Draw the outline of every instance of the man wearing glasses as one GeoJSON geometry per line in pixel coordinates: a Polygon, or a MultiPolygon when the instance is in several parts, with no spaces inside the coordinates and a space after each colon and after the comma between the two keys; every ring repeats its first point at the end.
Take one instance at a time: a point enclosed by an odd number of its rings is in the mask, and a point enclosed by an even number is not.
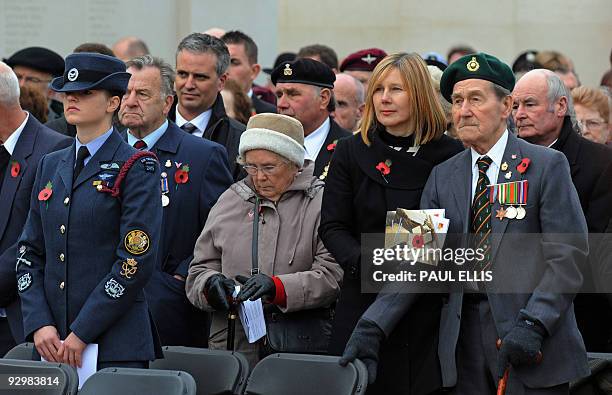
{"type": "MultiPolygon", "coordinates": [[[[607,271],[603,263],[604,255],[601,237],[593,234],[612,232],[612,149],[601,144],[594,143],[581,136],[572,124],[571,116],[574,112],[572,97],[558,75],[548,70],[536,69],[525,74],[517,83],[512,93],[513,99],[513,114],[519,136],[532,143],[549,147],[562,152],[569,162],[573,184],[578,193],[590,235],[589,263],[585,269],[583,292],[593,292],[593,284],[601,290],[599,270],[607,271]]],[[[583,294],[577,294],[574,304],[577,321],[588,352],[609,352],[609,342],[612,337],[612,308],[602,294],[583,294]]]]}
{"type": "Polygon", "coordinates": [[[64,70],[64,60],[60,55],[48,49],[40,47],[29,47],[18,51],[4,61],[11,67],[18,78],[20,87],[28,86],[32,89],[38,90],[47,100],[49,109],[48,119],[50,120],[58,118],[63,115],[63,108],[61,100],[56,99],[56,93],[49,89],[48,85],[53,78],[62,75],[64,70]]]}

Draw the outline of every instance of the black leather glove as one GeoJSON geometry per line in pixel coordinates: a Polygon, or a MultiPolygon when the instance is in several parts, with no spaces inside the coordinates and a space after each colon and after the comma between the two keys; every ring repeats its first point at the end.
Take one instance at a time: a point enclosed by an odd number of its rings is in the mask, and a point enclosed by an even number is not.
{"type": "Polygon", "coordinates": [[[533,364],[539,362],[542,342],[547,333],[543,325],[536,320],[529,317],[521,313],[518,321],[503,339],[501,345],[498,356],[498,377],[501,378],[509,363],[514,366],[533,364]]]}
{"type": "Polygon", "coordinates": [[[339,361],[340,366],[346,366],[349,362],[353,362],[357,358],[361,360],[366,365],[368,372],[368,383],[374,383],[377,375],[377,370],[379,349],[382,342],[385,338],[384,332],[373,322],[362,318],[358,322],[349,339],[342,356],[339,361]]]}
{"type": "Polygon", "coordinates": [[[235,280],[244,285],[240,291],[236,298],[240,303],[248,299],[254,301],[262,297],[266,296],[273,300],[276,292],[276,287],[272,278],[262,273],[258,273],[250,278],[242,275],[237,275],[235,280]]]}
{"type": "Polygon", "coordinates": [[[227,278],[222,274],[215,274],[208,279],[205,284],[205,296],[210,306],[219,311],[229,310],[230,306],[231,295],[233,294],[235,287],[235,282],[227,278]]]}

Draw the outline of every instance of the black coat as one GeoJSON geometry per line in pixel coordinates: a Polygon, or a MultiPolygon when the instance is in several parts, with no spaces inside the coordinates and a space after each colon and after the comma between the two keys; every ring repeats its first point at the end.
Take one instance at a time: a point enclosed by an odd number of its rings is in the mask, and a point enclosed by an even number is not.
{"type": "MultiPolygon", "coordinates": [[[[612,149],[604,145],[595,143],[579,135],[572,127],[570,118],[566,117],[558,139],[552,148],[564,153],[569,163],[573,183],[578,193],[589,231],[591,235],[590,242],[589,265],[585,268],[583,290],[588,291],[592,290],[596,280],[609,277],[609,270],[605,261],[610,259],[603,251],[607,246],[601,242],[601,233],[612,232],[611,226],[612,214],[612,149]]],[[[587,351],[594,352],[612,352],[612,308],[609,301],[602,294],[577,294],[575,301],[575,311],[578,325],[586,345],[587,351]]],[[[607,285],[608,291],[611,286],[607,285]]]]}
{"type": "MultiPolygon", "coordinates": [[[[230,170],[234,180],[242,179],[246,174],[236,161],[239,153],[238,151],[241,133],[245,131],[246,127],[241,123],[229,117],[226,113],[222,98],[219,92],[212,108],[212,113],[206,129],[203,134],[203,138],[205,138],[220,144],[226,148],[229,160],[230,170]]],[[[168,119],[175,123],[176,120],[176,105],[173,105],[168,115],[168,119]]]]}
{"type": "MultiPolygon", "coordinates": [[[[315,163],[314,176],[319,177],[328,172],[324,169],[329,165],[335,147],[330,147],[334,142],[342,138],[350,136],[351,132],[341,127],[330,117],[330,129],[323,145],[316,158],[315,163]]],[[[322,179],[327,178],[324,175],[322,179]]]]}
{"type": "Polygon", "coordinates": [[[17,285],[15,271],[17,252],[17,241],[23,229],[30,207],[30,201],[38,164],[42,157],[46,154],[69,146],[73,140],[51,130],[40,123],[31,113],[25,126],[21,133],[5,172],[4,179],[0,188],[0,306],[6,307],[8,317],[14,337],[17,343],[24,342],[23,323],[19,300],[17,296],[17,285]],[[11,172],[12,162],[19,163],[20,169],[16,177],[12,177],[11,172]]]}
{"type": "MultiPolygon", "coordinates": [[[[322,206],[321,223],[319,230],[323,243],[345,270],[340,300],[337,306],[330,348],[332,354],[341,354],[358,319],[375,298],[375,294],[360,293],[361,235],[365,233],[385,233],[386,212],[399,208],[418,209],[422,191],[433,167],[463,150],[463,146],[457,141],[445,136],[437,140],[421,146],[416,156],[403,152],[399,152],[387,146],[376,133],[370,133],[371,145],[367,146],[359,135],[340,140],[337,145],[327,177],[322,206]],[[388,159],[392,160],[391,173],[383,178],[376,165],[388,159]]],[[[428,295],[420,298],[415,304],[408,315],[410,321],[402,322],[386,342],[381,353],[381,360],[376,387],[368,388],[368,393],[396,391],[401,387],[413,394],[427,393],[438,388],[441,384],[437,354],[437,338],[441,303],[437,295],[428,295]]]]}

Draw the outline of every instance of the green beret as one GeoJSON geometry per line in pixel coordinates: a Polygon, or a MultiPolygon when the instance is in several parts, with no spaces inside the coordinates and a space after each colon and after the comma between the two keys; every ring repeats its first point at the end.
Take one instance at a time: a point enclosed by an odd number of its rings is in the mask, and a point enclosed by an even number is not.
{"type": "Polygon", "coordinates": [[[494,83],[512,92],[515,84],[515,77],[510,67],[494,56],[482,52],[480,53],[467,55],[460,58],[449,66],[444,72],[440,81],[440,91],[444,98],[450,102],[454,86],[457,82],[469,79],[483,79],[494,83]]]}

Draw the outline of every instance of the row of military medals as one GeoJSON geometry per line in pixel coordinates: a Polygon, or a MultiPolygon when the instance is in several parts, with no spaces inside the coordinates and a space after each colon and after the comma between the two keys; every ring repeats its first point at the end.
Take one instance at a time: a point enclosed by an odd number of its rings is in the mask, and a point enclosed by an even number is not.
{"type": "MultiPolygon", "coordinates": [[[[511,182],[489,185],[489,200],[492,205],[497,198],[502,207],[497,212],[496,216],[500,221],[504,218],[521,220],[525,218],[526,212],[524,207],[527,203],[528,189],[528,180],[520,180],[511,182]]],[[[504,162],[501,167],[502,172],[508,170],[508,165],[504,162]]],[[[508,179],[512,176],[510,171],[504,177],[508,179]]]]}
{"type": "MultiPolygon", "coordinates": [[[[161,174],[160,185],[161,183],[161,194],[162,192],[161,198],[162,206],[165,207],[169,205],[170,201],[169,196],[168,197],[169,192],[168,179],[167,180],[168,174],[164,170],[161,174]]],[[[172,164],[170,160],[168,160],[164,163],[166,168],[171,168],[172,164]]]]}

